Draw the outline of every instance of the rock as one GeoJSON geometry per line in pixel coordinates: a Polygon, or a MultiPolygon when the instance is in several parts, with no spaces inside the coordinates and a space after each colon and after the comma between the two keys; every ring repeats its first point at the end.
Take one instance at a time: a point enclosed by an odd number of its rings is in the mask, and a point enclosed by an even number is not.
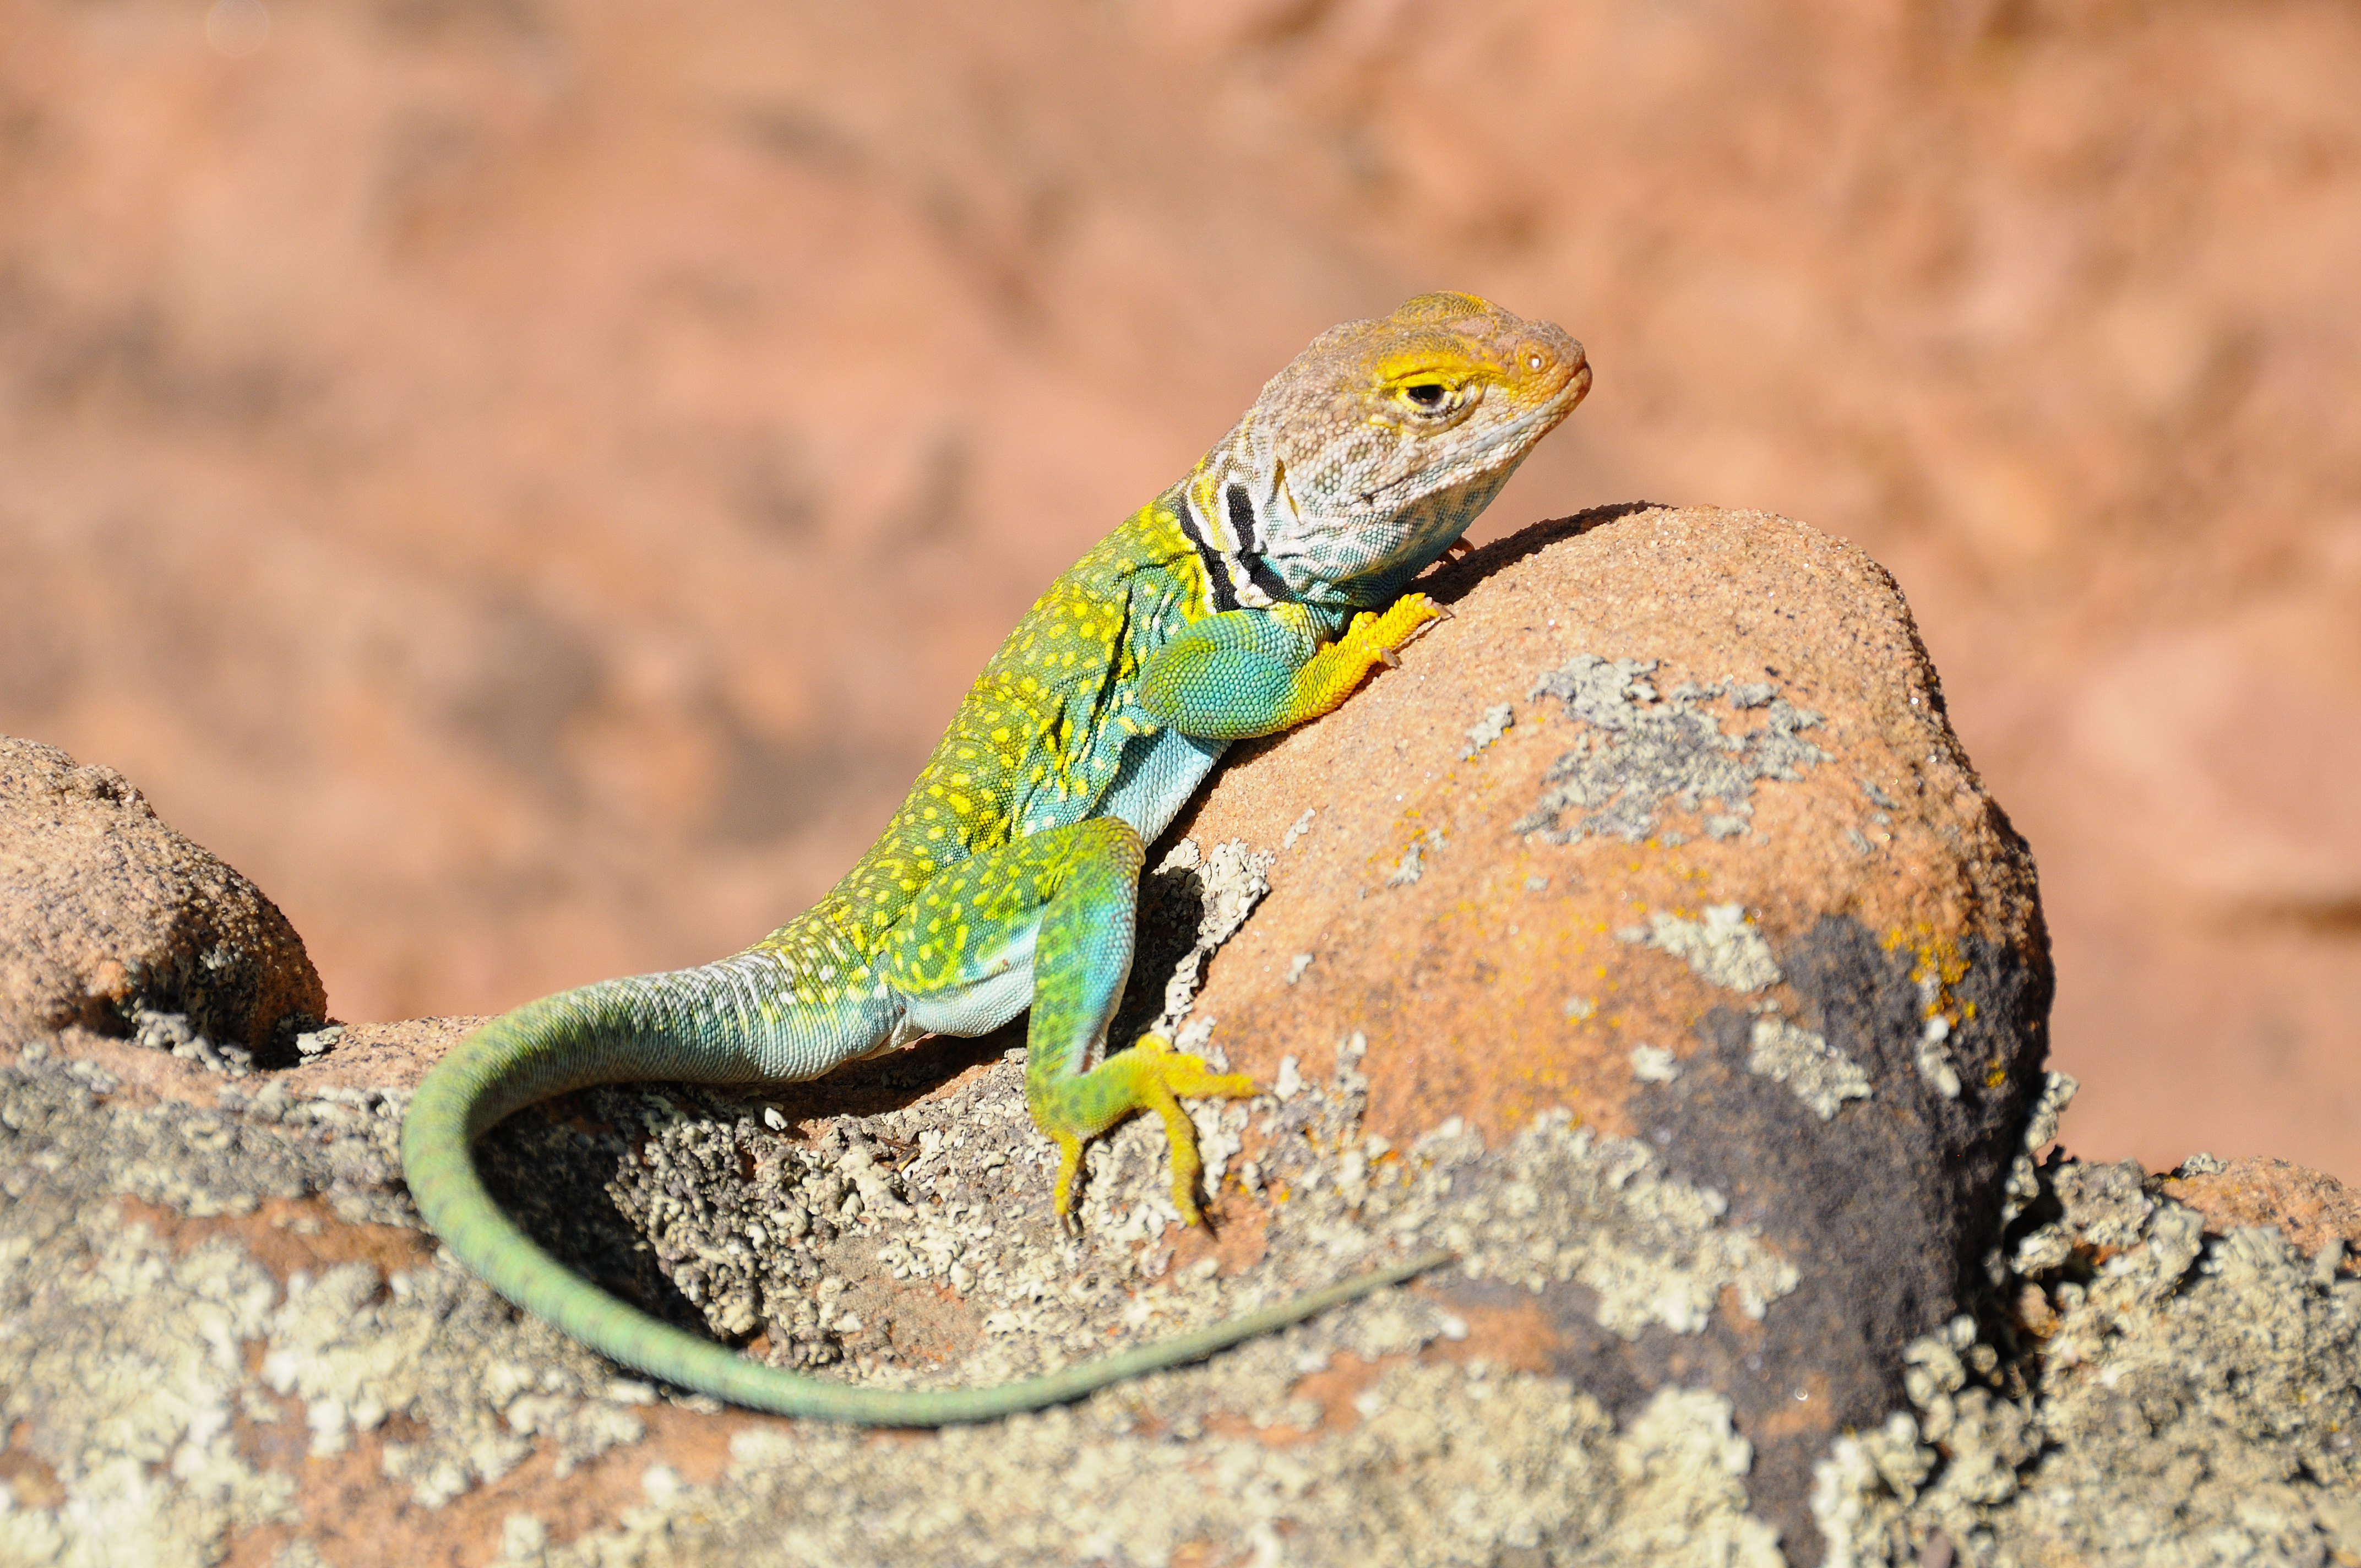
{"type": "MultiPolygon", "coordinates": [[[[2301,1223],[2227,1225],[2174,1200],[2191,1179],[2147,1177],[2135,1164],[2087,1165],[2060,1157],[2047,1164],[2015,1240],[2005,1315],[1959,1319],[1905,1348],[1909,1403],[1877,1426],[1839,1438],[1815,1471],[1813,1508],[1835,1563],[2344,1563],[2361,1560],[2361,1291],[2338,1237],[2309,1246],[2301,1223]]],[[[2361,1198],[2326,1176],[2271,1160],[2272,1178],[2325,1212],[2352,1213],[2361,1198]]]]}
{"type": "Polygon", "coordinates": [[[250,1056],[266,1051],[294,1025],[325,1019],[325,992],[298,935],[275,905],[245,877],[166,825],[131,783],[108,768],[79,765],[62,750],[0,736],[0,1042],[77,1025],[103,1035],[137,1037],[224,1062],[223,1048],[250,1056]]]}
{"type": "MultiPolygon", "coordinates": [[[[236,1077],[71,1027],[0,1058],[0,1561],[335,1562],[1014,1563],[1047,1561],[1640,1564],[1925,1562],[1938,1549],[2093,1561],[2123,1532],[2167,1554],[2184,1538],[2311,1562],[2361,1541],[2350,1453],[2361,1294],[2340,1253],[2249,1227],[2209,1240],[2196,1212],[2136,1168],[2029,1158],[2053,1132],[2065,1085],[2037,1072],[2044,974],[2028,867],[1958,757],[1891,587],[1858,553],[1774,518],[1645,510],[1542,530],[1442,579],[1460,615],[1312,731],[1242,755],[1148,876],[1128,1016],[1253,1065],[1271,1094],[1193,1109],[1215,1196],[1212,1233],[1176,1226],[1155,1119],[1135,1119],[1092,1147],[1076,1235],[1049,1213],[1048,1154],[1023,1110],[1021,1033],[925,1046],[757,1095],[642,1085],[588,1091],[510,1119],[478,1146],[500,1200],[558,1256],[647,1309],[817,1376],[911,1386],[1015,1376],[1263,1303],[1409,1246],[1448,1242],[1460,1265],[1192,1366],[1004,1423],[890,1436],[749,1415],[623,1375],[436,1258],[399,1182],[394,1140],[410,1086],[473,1020],[346,1026],[282,1069],[236,1077]],[[1613,792],[1619,766],[1647,783],[1713,767],[1720,800],[1613,792]],[[1719,628],[1771,650],[1676,688],[1719,628]],[[1504,896],[1535,952],[1477,939],[1504,896]],[[2177,1523],[2172,1467],[2191,1454],[2212,1467],[2177,1523]],[[1828,792],[1866,777],[1876,795],[1849,824],[1828,792]],[[1540,1015],[1570,972],[1589,1005],[1540,1015]],[[1845,827],[1890,834],[1858,868],[1845,827]],[[1399,942],[1398,973],[1351,939],[1399,942]],[[1602,911],[1627,886],[1662,905],[1602,911]],[[1389,833],[1413,804],[1417,855],[1389,833]]],[[[2325,1178],[2284,1170],[2265,1210],[2299,1227],[2356,1201],[2325,1178]]]]}
{"type": "Polygon", "coordinates": [[[2224,1163],[2199,1155],[2162,1182],[2162,1191],[2202,1214],[2208,1234],[2226,1235],[2244,1226],[2265,1225],[2279,1227],[2303,1253],[2315,1254],[2333,1241],[2341,1241],[2350,1253],[2361,1256],[2361,1194],[2328,1176],[2285,1160],[2252,1157],[2224,1163]]]}
{"type": "Polygon", "coordinates": [[[1808,1541],[1809,1465],[1837,1431],[1878,1420],[1903,1398],[1894,1350],[1965,1310],[1997,1242],[2001,1195],[2041,1089],[2050,975],[2029,852],[1982,787],[1945,719],[1939,686],[1893,580],[1862,553],[1798,523],[1761,514],[1631,507],[1525,532],[1441,574],[1433,590],[1456,612],[1332,716],[1234,758],[1179,831],[1277,850],[1268,899],[1211,965],[1195,1016],[1236,1066],[1269,1082],[1286,1059],[1325,1072],[1340,1042],[1365,1037],[1369,1130],[1402,1143],[1455,1116],[1499,1146],[1553,1105],[1671,1190],[1711,1198],[1716,1234],[1753,1238],[1793,1278],[1768,1301],[1728,1292],[1706,1312],[1624,1316],[1587,1270],[1557,1275],[1536,1296],[1497,1282],[1455,1288],[1454,1299],[1539,1311],[1548,1362],[1626,1415],[1672,1382],[1724,1393],[1756,1453],[1749,1493],[1794,1544],[1808,1541]]]}
{"type": "MultiPolygon", "coordinates": [[[[390,1174],[396,1096],[338,1090],[313,1062],[254,1085],[84,1035],[0,1062],[0,1351],[1,1561],[198,1562],[265,1530],[296,1562],[359,1567],[430,1561],[942,1564],[1236,1560],[1279,1538],[1291,1563],[1778,1563],[1772,1526],[1751,1507],[1753,1452],[1712,1389],[1664,1386],[1620,1421],[1592,1391],[1500,1331],[1521,1314],[1408,1292],[1042,1417],[894,1439],[728,1411],[629,1378],[434,1260],[390,1174]],[[99,1068],[106,1056],[137,1056],[181,1081],[137,1095],[99,1068]],[[139,1454],[170,1454],[170,1471],[149,1477],[139,1454]]],[[[1816,1460],[1812,1513],[1840,1563],[2069,1562],[2202,1560],[2182,1546],[2265,1561],[2330,1562],[2361,1545],[2351,1440],[2361,1356],[2361,1280],[2263,1227],[2215,1238],[2149,1179],[2065,1160],[2049,1164],[2022,1224],[2064,1234],[2055,1261],[2012,1274],[1982,1311],[1896,1347],[1906,1398],[1816,1460]]],[[[1126,1294],[1163,1316],[1255,1282],[1178,1264],[1163,1242],[1104,1300],[1104,1235],[1157,1194],[1158,1138],[1136,1123],[1100,1162],[1089,1250],[1061,1253],[1023,1148],[995,1164],[989,1138],[1021,1127],[1016,1064],[918,1054],[853,1069],[840,1093],[770,1104],[619,1090],[577,1105],[600,1118],[524,1118],[494,1135],[486,1162],[530,1224],[593,1261],[596,1229],[642,1238],[598,1193],[704,1208],[713,1310],[813,1261],[833,1267],[798,1298],[841,1331],[798,1339],[828,1376],[936,1376],[966,1357],[1023,1361],[1076,1326],[1104,1335],[1126,1294]],[[920,1159],[895,1174],[919,1219],[755,1237],[749,1220],[784,1188],[857,1164],[874,1135],[916,1146],[920,1159]],[[921,1245],[947,1230],[926,1178],[982,1197],[1000,1237],[937,1269],[921,1245]],[[1030,1321],[959,1326],[962,1308],[1018,1301],[1030,1321]]],[[[1441,1185],[1507,1192],[1496,1167],[1578,1172],[1555,1129],[1499,1158],[1430,1142],[1441,1185]]],[[[1346,1151],[1289,1164],[1300,1218],[1339,1227],[1342,1203],[1317,1194],[1361,1181],[1364,1216],[1389,1190],[1346,1151]]],[[[678,1214],[645,1233],[677,1260],[697,1257],[697,1222],[678,1214]]],[[[409,1027],[410,1046],[456,1041],[456,1025],[409,1027]]],[[[1305,1079],[1287,1102],[1326,1102],[1334,1086],[1305,1079]]],[[[2306,1172],[2325,1204],[2361,1201],[2306,1172]]]]}

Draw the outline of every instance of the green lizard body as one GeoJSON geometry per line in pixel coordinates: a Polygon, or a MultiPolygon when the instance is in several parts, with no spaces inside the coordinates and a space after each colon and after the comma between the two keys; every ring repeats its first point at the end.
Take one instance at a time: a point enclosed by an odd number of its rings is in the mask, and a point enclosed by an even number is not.
{"type": "Polygon", "coordinates": [[[1143,850],[1174,817],[1231,740],[1273,733],[1326,712],[1441,610],[1407,584],[1455,542],[1534,444],[1573,410],[1591,380],[1581,345],[1551,323],[1525,321],[1471,296],[1436,293],[1324,334],[1283,370],[1191,475],[1128,518],[1049,587],[987,664],[881,839],[818,905],[735,957],[686,970],[605,981],[533,1003],[492,1021],[439,1063],[417,1090],[402,1132],[405,1173],[423,1216],[457,1256],[505,1296],[620,1363],[749,1407],[826,1419],[906,1426],[974,1420],[1069,1399],[1120,1378],[1186,1361],[1433,1266],[1422,1257],[1209,1328],[1020,1383],[939,1392],[862,1388],[781,1371],[679,1331],[598,1291],[538,1247],[490,1201],[471,1163],[470,1142],[520,1106],[590,1083],[647,1080],[731,1084],[803,1080],[930,1034],[983,1035],[1030,1007],[1026,1090],[1032,1119],[1060,1150],[1054,1204],[1068,1214],[1082,1143],[1137,1110],[1155,1111],[1168,1129],[1175,1204],[1194,1223],[1201,1168],[1180,1096],[1246,1097],[1257,1088],[1150,1036],[1092,1066],[1128,977],[1143,850]]]}

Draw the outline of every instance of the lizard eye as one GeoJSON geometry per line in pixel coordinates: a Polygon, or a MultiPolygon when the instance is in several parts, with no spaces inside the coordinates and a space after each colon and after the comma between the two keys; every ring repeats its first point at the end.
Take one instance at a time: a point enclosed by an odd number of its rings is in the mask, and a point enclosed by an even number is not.
{"type": "Polygon", "coordinates": [[[1433,382],[1411,383],[1403,389],[1404,395],[1420,409],[1431,411],[1441,408],[1445,400],[1446,389],[1441,383],[1433,382]]]}

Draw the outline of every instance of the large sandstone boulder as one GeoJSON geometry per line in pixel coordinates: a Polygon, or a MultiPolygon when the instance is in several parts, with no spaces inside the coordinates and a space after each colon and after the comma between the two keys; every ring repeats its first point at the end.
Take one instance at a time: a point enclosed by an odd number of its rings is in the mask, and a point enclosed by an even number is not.
{"type": "Polygon", "coordinates": [[[1857,552],[1781,519],[1638,509],[1537,529],[1437,578],[1458,612],[1329,720],[1232,758],[1199,810],[1155,850],[1125,1030],[1162,1029],[1260,1074],[1268,1096],[1194,1108],[1213,1192],[1209,1230],[1175,1225],[1159,1126],[1137,1120],[1093,1148],[1076,1235],[1049,1212],[1049,1157],[1023,1112],[1020,1033],[928,1046],[760,1095],[637,1085],[583,1093],[511,1119],[479,1146],[495,1191],[560,1256],[653,1311],[813,1375],[908,1387],[1016,1376],[1246,1309],[1410,1248],[1449,1245],[1457,1265],[1197,1365],[983,1428],[884,1435],[754,1416],[644,1384],[506,1307],[418,1232],[393,1152],[407,1092],[468,1019],[313,1031],[299,1066],[257,1074],[69,1026],[0,1059],[0,1563],[512,1563],[1698,1564],[2303,1561],[2361,1553],[2353,1431],[2361,1429],[2361,1200],[2315,1172],[2196,1158],[2169,1179],[2037,1154],[2068,1084],[2039,1070],[2046,972],[2026,852],[1973,783],[1892,584],[1857,552]]]}
{"type": "Polygon", "coordinates": [[[1234,760],[1180,830],[1276,850],[1268,898],[1213,963],[1195,1015],[1237,1067],[1327,1073],[1340,1041],[1366,1040],[1369,1131],[1402,1142],[1455,1116],[1497,1146],[1553,1105],[1568,1109],[1615,1164],[1716,1209],[1714,1229],[1776,1258],[1776,1289],[1707,1271],[1667,1298],[1599,1260],[1556,1259],[1537,1296],[1500,1278],[1449,1289],[1452,1299],[1523,1304],[1522,1343],[1626,1414],[1669,1383],[1719,1390],[1756,1452],[1750,1495],[1796,1540],[1808,1534],[1809,1465],[1838,1431],[1879,1420],[1902,1398],[1896,1347],[1965,1310],[1999,1239],[2003,1191],[2042,1088],[2050,974],[2029,851],[1980,784],[1945,717],[1939,685],[1893,580],[1863,554],[1804,525],[1763,514],[1631,507],[1524,532],[1439,575],[1432,588],[1456,614],[1334,715],[1234,760]]]}
{"type": "Polygon", "coordinates": [[[242,875],[163,823],[139,791],[110,768],[81,765],[57,748],[0,735],[0,1042],[75,1025],[110,1036],[140,1036],[206,1057],[225,1047],[247,1056],[266,1051],[294,1025],[319,1023],[327,1014],[324,990],[299,937],[275,905],[242,875]]]}

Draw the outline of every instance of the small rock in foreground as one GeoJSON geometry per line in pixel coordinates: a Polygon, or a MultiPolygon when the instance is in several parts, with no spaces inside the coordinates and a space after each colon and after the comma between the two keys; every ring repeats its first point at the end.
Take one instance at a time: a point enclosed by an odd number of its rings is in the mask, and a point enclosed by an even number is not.
{"type": "Polygon", "coordinates": [[[218,1066],[244,1065],[327,1014],[324,986],[299,937],[278,908],[247,879],[163,823],[138,791],[111,768],[82,765],[55,747],[0,735],[0,1037],[80,1026],[103,1035],[137,1038],[218,1066]]]}

